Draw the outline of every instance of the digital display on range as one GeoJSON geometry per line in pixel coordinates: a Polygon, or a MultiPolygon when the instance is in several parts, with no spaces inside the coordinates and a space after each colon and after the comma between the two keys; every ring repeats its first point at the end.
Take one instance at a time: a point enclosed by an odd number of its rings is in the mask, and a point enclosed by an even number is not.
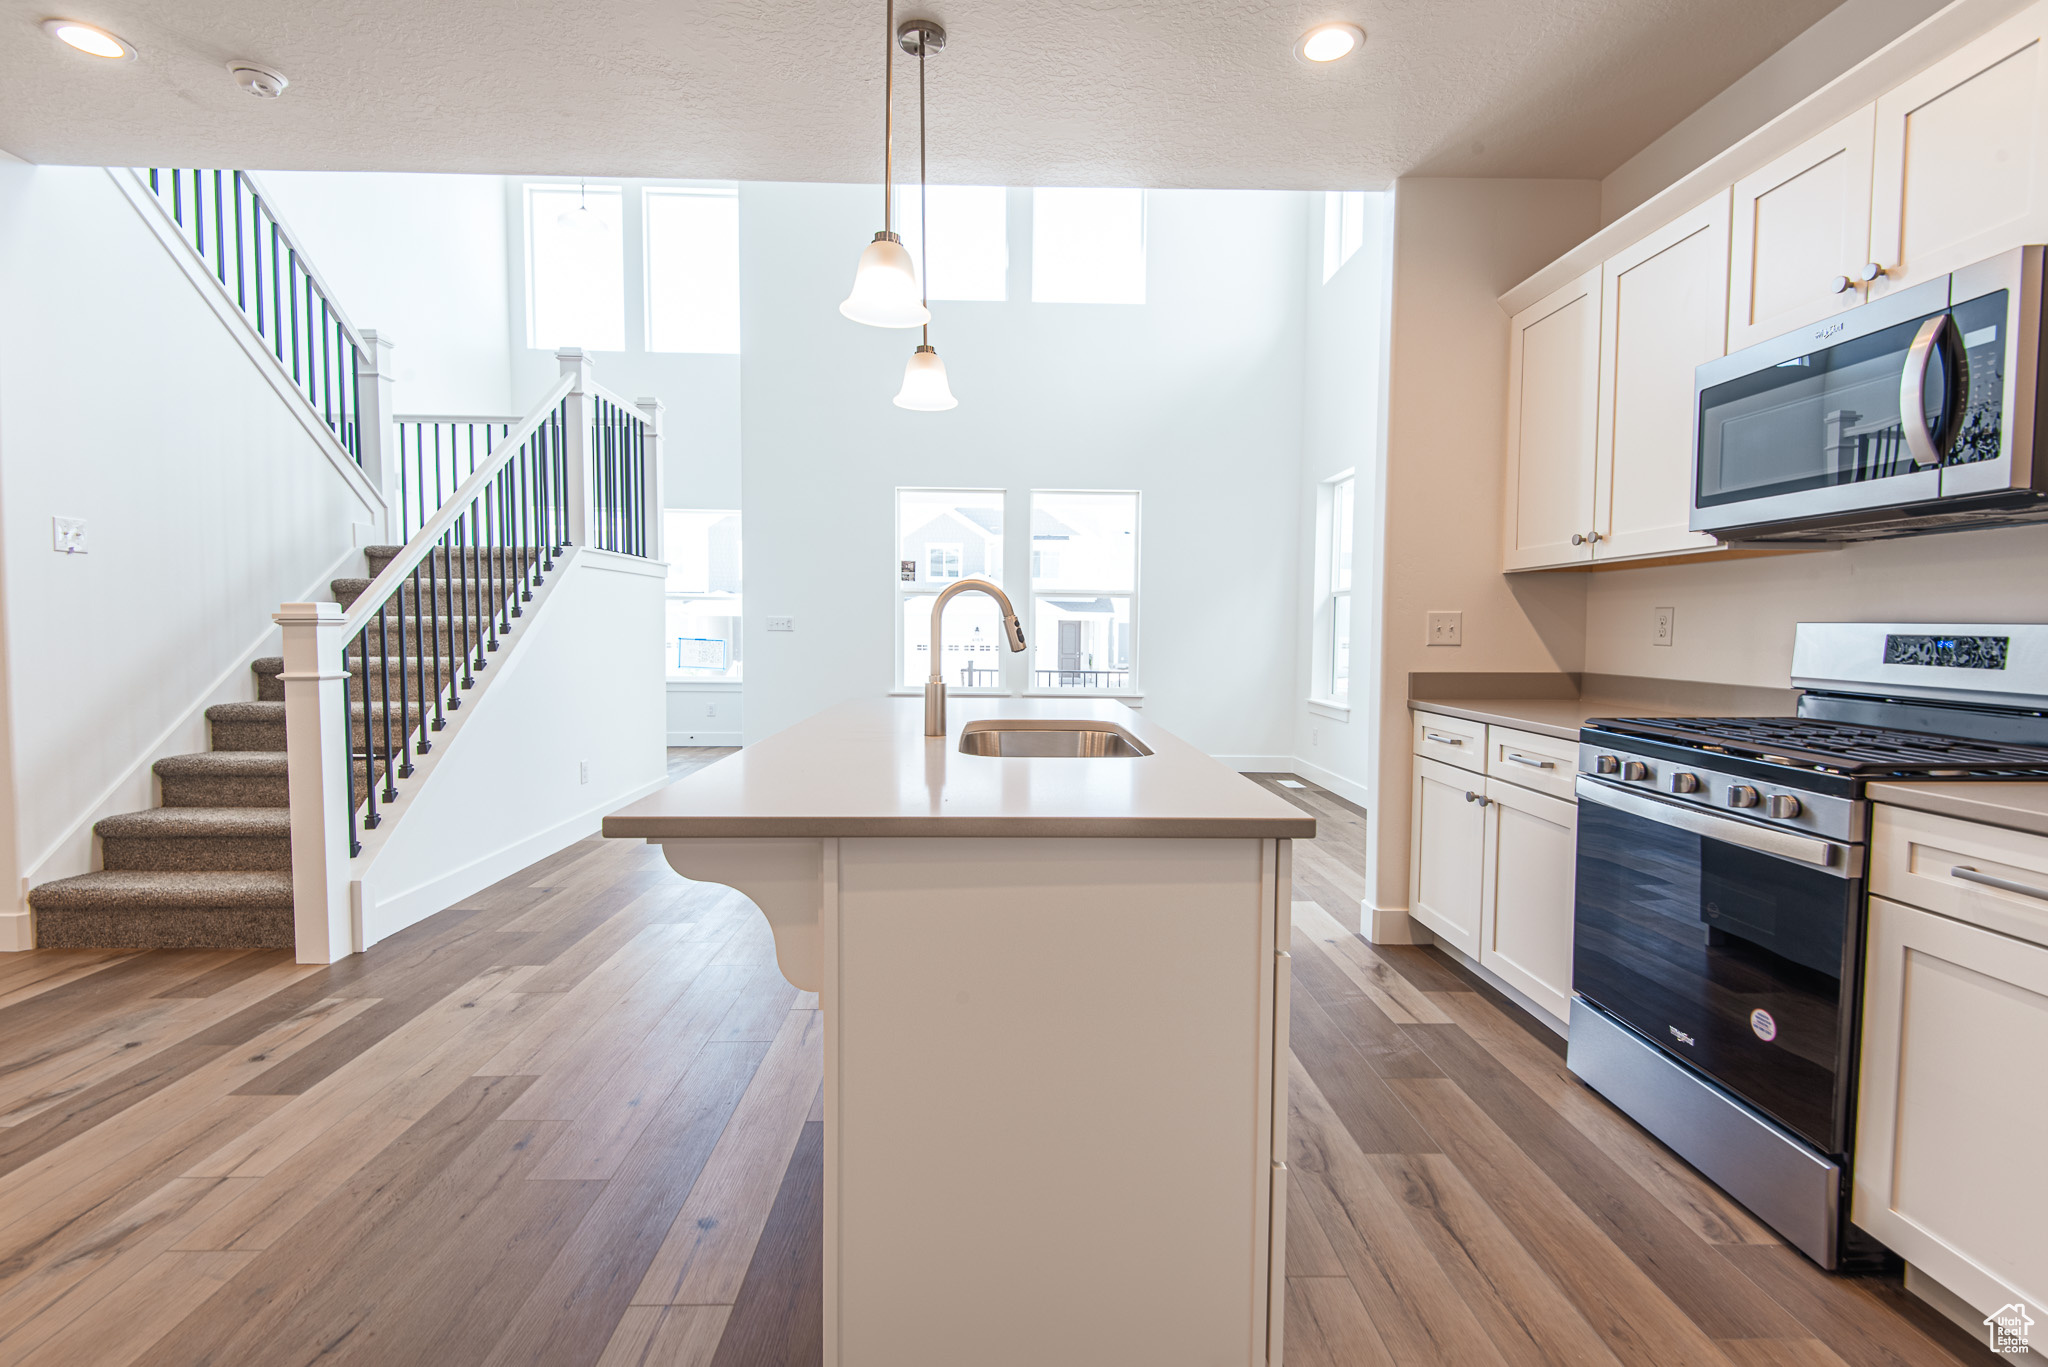
{"type": "Polygon", "coordinates": [[[1888,634],[1885,639],[1883,662],[1887,664],[1988,670],[2003,670],[2006,666],[2010,638],[2003,636],[1948,636],[1888,634]]]}

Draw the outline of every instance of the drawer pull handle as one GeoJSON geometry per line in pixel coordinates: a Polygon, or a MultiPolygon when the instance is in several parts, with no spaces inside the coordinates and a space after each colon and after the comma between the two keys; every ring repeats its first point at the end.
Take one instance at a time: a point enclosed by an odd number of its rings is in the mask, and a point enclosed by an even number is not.
{"type": "Polygon", "coordinates": [[[2048,889],[1985,874],[1970,866],[1953,866],[1950,871],[1950,876],[1959,880],[1970,882],[2042,900],[2048,900],[2048,889]]]}
{"type": "Polygon", "coordinates": [[[1469,803],[1475,802],[1482,807],[1490,806],[1494,800],[1470,791],[1464,793],[1465,800],[1469,803]]]}
{"type": "Polygon", "coordinates": [[[1534,760],[1516,753],[1510,752],[1504,756],[1508,761],[1532,768],[1544,770],[1554,769],[1556,765],[1555,761],[1543,760],[1534,760]]]}
{"type": "Polygon", "coordinates": [[[1425,731],[1424,735],[1426,740],[1433,742],[1451,745],[1460,745],[1464,743],[1462,738],[1431,731],[1425,731]]]}

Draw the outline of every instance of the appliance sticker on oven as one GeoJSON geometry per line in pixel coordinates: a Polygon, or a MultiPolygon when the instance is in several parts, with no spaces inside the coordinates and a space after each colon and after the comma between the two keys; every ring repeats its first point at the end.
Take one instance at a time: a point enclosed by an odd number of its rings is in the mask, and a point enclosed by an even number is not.
{"type": "Polygon", "coordinates": [[[1762,1041],[1769,1042],[1774,1040],[1778,1032],[1777,1025],[1773,1016],[1766,1010],[1759,1008],[1752,1011],[1750,1015],[1750,1026],[1754,1034],[1762,1041]]]}

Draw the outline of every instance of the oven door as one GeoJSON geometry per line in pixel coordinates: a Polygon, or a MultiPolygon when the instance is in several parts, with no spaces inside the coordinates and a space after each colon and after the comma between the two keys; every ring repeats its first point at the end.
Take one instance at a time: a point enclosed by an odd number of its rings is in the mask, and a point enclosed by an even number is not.
{"type": "Polygon", "coordinates": [[[1730,818],[1581,776],[1579,784],[1573,988],[1574,992],[1827,1154],[1844,1155],[1862,905],[1862,849],[1730,818]]]}

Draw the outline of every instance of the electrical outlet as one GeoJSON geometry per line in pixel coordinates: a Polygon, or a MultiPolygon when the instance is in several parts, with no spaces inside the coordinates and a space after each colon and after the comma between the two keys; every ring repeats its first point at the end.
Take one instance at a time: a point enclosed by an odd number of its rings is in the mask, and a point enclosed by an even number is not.
{"type": "Polygon", "coordinates": [[[1432,611],[1427,613],[1427,646],[1460,646],[1462,642],[1462,611],[1432,611]]]}
{"type": "Polygon", "coordinates": [[[1673,645],[1675,622],[1675,609],[1671,607],[1659,607],[1654,609],[1653,639],[1652,644],[1656,646],[1668,647],[1673,645]]]}
{"type": "Polygon", "coordinates": [[[717,715],[717,704],[706,704],[705,717],[714,719],[717,715]]]}
{"type": "Polygon", "coordinates": [[[66,554],[83,554],[87,552],[87,525],[85,519],[56,516],[52,518],[53,530],[53,548],[56,552],[66,554]]]}
{"type": "Polygon", "coordinates": [[[579,782],[582,784],[588,784],[590,775],[589,763],[587,760],[579,761],[579,782]]]}
{"type": "Polygon", "coordinates": [[[792,617],[781,617],[771,616],[766,619],[766,630],[770,632],[794,632],[794,621],[792,617]]]}
{"type": "Polygon", "coordinates": [[[1319,746],[1320,742],[1320,729],[1316,727],[1311,727],[1311,746],[1319,746]]]}

